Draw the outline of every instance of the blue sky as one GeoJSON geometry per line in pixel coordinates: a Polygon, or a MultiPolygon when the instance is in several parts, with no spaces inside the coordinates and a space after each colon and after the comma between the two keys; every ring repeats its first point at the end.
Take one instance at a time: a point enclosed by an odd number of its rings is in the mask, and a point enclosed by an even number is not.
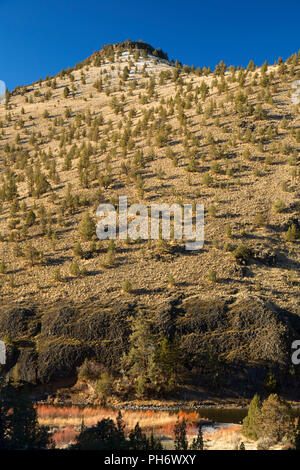
{"type": "Polygon", "coordinates": [[[1,57],[0,79],[5,81],[11,91],[15,86],[26,84],[56,73],[84,59],[105,44],[122,41],[128,39],[137,40],[141,39],[156,47],[161,47],[171,57],[189,65],[214,67],[221,59],[229,65],[247,65],[251,58],[260,66],[266,59],[272,64],[279,56],[286,58],[300,48],[299,34],[300,12],[300,0],[226,0],[187,0],[178,2],[167,0],[138,1],[66,0],[0,0],[0,23],[1,57]]]}

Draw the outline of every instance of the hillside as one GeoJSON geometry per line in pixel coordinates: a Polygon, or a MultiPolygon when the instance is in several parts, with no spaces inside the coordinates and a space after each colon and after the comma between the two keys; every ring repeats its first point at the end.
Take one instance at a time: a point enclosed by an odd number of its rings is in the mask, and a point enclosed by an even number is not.
{"type": "Polygon", "coordinates": [[[18,88],[6,96],[6,104],[0,105],[0,229],[1,291],[0,338],[6,342],[9,360],[3,371],[16,379],[33,383],[46,383],[75,377],[77,368],[88,358],[92,364],[91,381],[100,380],[104,373],[109,374],[119,397],[166,395],[184,387],[195,397],[201,387],[208,390],[222,388],[246,395],[271,383],[283,392],[292,390],[291,384],[298,383],[299,370],[291,365],[291,341],[300,334],[299,269],[299,187],[300,107],[292,101],[293,82],[300,78],[300,55],[295,54],[285,62],[259,67],[250,62],[246,70],[219,64],[213,73],[209,68],[197,69],[169,61],[166,54],[139,43],[126,42],[115,46],[107,46],[80,64],[33,84],[18,88]],[[202,251],[185,251],[184,240],[157,241],[133,240],[100,241],[95,237],[96,209],[103,201],[117,204],[119,195],[127,195],[129,203],[203,203],[205,207],[205,241],[202,251]],[[121,359],[123,353],[135,348],[134,338],[142,339],[144,345],[167,343],[170,350],[176,345],[177,357],[166,355],[171,364],[180,357],[181,369],[172,372],[167,386],[160,370],[152,381],[150,370],[134,372],[129,356],[125,367],[121,359]]]}

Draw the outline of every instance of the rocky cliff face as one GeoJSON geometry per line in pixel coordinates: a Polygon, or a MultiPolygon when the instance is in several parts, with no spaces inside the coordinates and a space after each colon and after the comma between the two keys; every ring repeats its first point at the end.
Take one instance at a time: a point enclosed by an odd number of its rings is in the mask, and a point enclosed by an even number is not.
{"type": "MultiPolygon", "coordinates": [[[[255,295],[240,295],[227,298],[220,297],[213,299],[197,296],[185,299],[176,298],[163,304],[152,313],[153,323],[157,333],[166,337],[178,336],[186,367],[195,386],[200,385],[208,388],[217,387],[250,394],[263,386],[270,370],[274,373],[282,390],[286,390],[291,383],[297,383],[298,377],[289,375],[291,367],[291,343],[300,331],[300,322],[298,318],[255,295]]],[[[76,379],[77,369],[86,359],[91,359],[105,368],[120,374],[120,357],[128,348],[128,338],[130,331],[128,319],[136,310],[137,305],[126,303],[110,308],[95,304],[88,307],[59,305],[44,313],[30,308],[2,308],[0,315],[0,336],[6,335],[7,347],[7,363],[1,370],[8,377],[32,384],[45,384],[69,378],[76,379]]]]}

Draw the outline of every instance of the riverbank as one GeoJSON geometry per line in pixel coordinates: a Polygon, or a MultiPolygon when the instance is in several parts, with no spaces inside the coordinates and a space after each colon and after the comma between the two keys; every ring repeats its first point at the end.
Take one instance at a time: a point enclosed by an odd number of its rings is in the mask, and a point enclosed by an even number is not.
{"type": "MultiPolygon", "coordinates": [[[[200,410],[176,410],[171,411],[151,410],[122,410],[122,416],[127,434],[138,422],[143,432],[149,434],[153,432],[161,441],[164,449],[169,450],[174,449],[174,427],[178,418],[186,420],[186,433],[189,444],[196,437],[198,430],[198,425],[201,424],[205,450],[238,450],[242,442],[247,450],[257,450],[259,443],[245,438],[242,434],[242,426],[239,421],[240,417],[237,412],[247,413],[247,410],[227,409],[227,410],[207,408],[200,410]],[[214,412],[214,416],[209,417],[209,411],[214,412]]],[[[116,420],[118,413],[118,409],[107,409],[103,407],[85,407],[50,405],[36,405],[39,423],[48,426],[50,430],[57,448],[66,449],[75,441],[83,426],[93,426],[102,419],[111,419],[116,420]]],[[[275,445],[272,449],[281,449],[282,445],[275,445]]]]}

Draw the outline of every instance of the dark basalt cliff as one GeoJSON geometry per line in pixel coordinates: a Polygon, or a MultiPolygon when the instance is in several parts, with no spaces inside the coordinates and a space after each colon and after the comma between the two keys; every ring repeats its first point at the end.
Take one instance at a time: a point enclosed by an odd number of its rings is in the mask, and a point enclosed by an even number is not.
{"type": "MultiPolygon", "coordinates": [[[[299,374],[296,366],[291,374],[291,343],[300,331],[300,321],[298,317],[257,296],[248,295],[229,298],[204,299],[197,296],[183,300],[176,298],[164,304],[152,314],[154,332],[163,337],[178,337],[186,368],[189,372],[189,380],[195,386],[220,389],[225,388],[246,395],[263,388],[267,374],[271,371],[276,377],[278,385],[283,392],[296,386],[299,374]]],[[[2,367],[2,373],[16,380],[33,384],[45,384],[68,378],[76,378],[78,367],[88,358],[117,374],[120,373],[120,359],[124,351],[128,351],[128,338],[130,334],[129,317],[135,314],[138,306],[126,301],[123,305],[107,307],[95,304],[84,306],[57,305],[43,313],[38,309],[11,307],[2,308],[0,315],[0,337],[7,343],[7,364],[2,367]]]]}

